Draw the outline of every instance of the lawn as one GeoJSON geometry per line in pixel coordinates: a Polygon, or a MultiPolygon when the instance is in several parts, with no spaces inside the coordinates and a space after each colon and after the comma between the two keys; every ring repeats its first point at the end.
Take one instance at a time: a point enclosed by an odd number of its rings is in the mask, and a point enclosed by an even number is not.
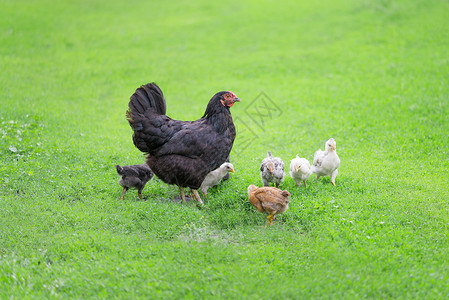
{"type": "Polygon", "coordinates": [[[82,0],[64,1],[0,0],[0,299],[52,298],[102,299],[169,298],[285,299],[294,298],[354,299],[359,298],[440,299],[449,298],[449,118],[449,2],[442,0],[422,0],[254,1],[117,1],[82,0]],[[179,190],[154,178],[143,190],[144,202],[131,190],[122,202],[115,166],[142,163],[145,157],[132,143],[132,131],[124,117],[129,99],[137,87],[153,80],[163,89],[167,102],[167,114],[174,119],[193,120],[201,117],[210,98],[218,91],[230,90],[243,100],[231,109],[238,133],[231,156],[236,172],[229,180],[210,190],[203,209],[171,202],[179,190]],[[297,154],[310,160],[330,136],[336,139],[341,162],[335,188],[328,179],[311,176],[306,187],[298,188],[288,174],[281,188],[292,192],[290,208],[267,229],[265,216],[257,212],[247,200],[247,185],[261,185],[259,167],[268,150],[288,164],[297,154]]]}

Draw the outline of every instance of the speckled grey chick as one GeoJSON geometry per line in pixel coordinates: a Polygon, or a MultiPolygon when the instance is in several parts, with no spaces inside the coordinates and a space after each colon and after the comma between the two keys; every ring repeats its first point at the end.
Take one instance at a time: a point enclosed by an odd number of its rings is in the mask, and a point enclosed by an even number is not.
{"type": "Polygon", "coordinates": [[[152,178],[154,174],[150,168],[147,164],[140,164],[138,165],[134,165],[122,166],[116,165],[117,173],[122,177],[119,179],[119,183],[123,188],[123,192],[121,198],[123,201],[125,193],[128,189],[133,188],[137,189],[139,198],[142,199],[141,193],[144,187],[148,181],[152,178]]]}
{"type": "Polygon", "coordinates": [[[268,151],[267,156],[262,162],[260,168],[262,181],[264,186],[269,186],[270,182],[274,183],[278,187],[283,182],[284,178],[284,164],[280,157],[274,157],[270,151],[268,151]]]}

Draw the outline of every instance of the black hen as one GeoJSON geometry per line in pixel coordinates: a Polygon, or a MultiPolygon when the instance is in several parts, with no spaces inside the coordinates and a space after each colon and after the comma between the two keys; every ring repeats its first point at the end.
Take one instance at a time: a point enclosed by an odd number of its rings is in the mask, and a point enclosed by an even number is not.
{"type": "Polygon", "coordinates": [[[240,101],[235,94],[229,91],[223,91],[215,94],[209,102],[202,118],[196,121],[182,121],[174,120],[165,115],[166,111],[166,106],[162,91],[156,84],[152,83],[141,86],[131,97],[127,117],[134,131],[133,140],[136,147],[147,154],[147,163],[156,175],[166,183],[179,185],[182,201],[185,202],[183,187],[188,187],[192,189],[197,201],[202,205],[202,201],[197,191],[207,174],[221,165],[227,158],[232,148],[236,133],[230,111],[233,104],[240,101]]]}
{"type": "Polygon", "coordinates": [[[143,189],[146,184],[154,175],[151,169],[145,164],[138,165],[134,165],[122,166],[116,165],[117,173],[122,177],[119,179],[119,183],[123,188],[123,192],[121,198],[122,201],[126,192],[129,188],[136,188],[138,191],[139,198],[142,199],[141,193],[143,189]]]}

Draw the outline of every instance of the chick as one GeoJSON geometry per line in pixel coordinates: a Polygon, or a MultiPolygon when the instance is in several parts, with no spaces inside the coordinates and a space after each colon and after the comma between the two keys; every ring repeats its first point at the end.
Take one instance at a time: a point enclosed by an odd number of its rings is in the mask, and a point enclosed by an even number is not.
{"type": "Polygon", "coordinates": [[[212,187],[219,184],[219,183],[225,175],[230,174],[227,172],[231,172],[234,173],[235,171],[233,165],[230,163],[224,162],[220,167],[209,173],[208,174],[203,181],[200,188],[204,195],[207,195],[207,192],[208,188],[212,187]]]}
{"type": "Polygon", "coordinates": [[[270,181],[274,183],[278,189],[280,183],[282,183],[284,179],[284,163],[280,158],[272,156],[271,152],[268,150],[267,156],[262,162],[260,168],[262,181],[264,186],[269,186],[270,181]]]}
{"type": "Polygon", "coordinates": [[[335,179],[338,173],[338,168],[340,164],[340,160],[337,154],[336,149],[336,142],[332,137],[325,143],[325,151],[320,150],[316,151],[314,156],[313,163],[311,168],[312,172],[316,174],[318,180],[322,176],[330,176],[331,183],[335,186],[335,179]]]}
{"type": "Polygon", "coordinates": [[[274,187],[258,187],[254,185],[250,185],[247,190],[248,192],[249,200],[251,203],[259,212],[268,213],[267,219],[268,221],[267,227],[271,225],[276,214],[281,214],[288,209],[289,198],[291,195],[288,191],[284,190],[284,191],[274,187]]]}
{"type": "Polygon", "coordinates": [[[300,158],[296,156],[297,157],[291,160],[290,169],[290,175],[295,182],[298,186],[301,186],[301,183],[304,183],[304,187],[306,187],[306,181],[310,176],[312,172],[310,166],[310,164],[308,160],[304,158],[300,158]]]}
{"type": "Polygon", "coordinates": [[[141,200],[142,198],[141,192],[148,181],[152,178],[154,174],[150,168],[147,164],[139,164],[141,165],[136,165],[122,166],[116,165],[117,173],[122,177],[119,179],[119,183],[123,188],[123,192],[121,198],[122,201],[126,192],[129,188],[136,188],[138,191],[138,195],[141,200]]]}

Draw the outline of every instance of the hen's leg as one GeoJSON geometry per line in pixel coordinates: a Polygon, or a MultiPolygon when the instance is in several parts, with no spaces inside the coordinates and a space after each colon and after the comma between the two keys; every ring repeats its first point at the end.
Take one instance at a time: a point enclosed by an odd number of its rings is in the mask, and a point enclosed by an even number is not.
{"type": "Polygon", "coordinates": [[[138,195],[141,200],[143,199],[141,194],[143,189],[144,188],[138,190],[138,195]]]}
{"type": "Polygon", "coordinates": [[[306,181],[304,179],[303,184],[304,182],[304,186],[306,189],[306,181]]]}
{"type": "Polygon", "coordinates": [[[179,186],[179,188],[181,196],[181,203],[187,204],[186,203],[186,201],[183,187],[179,186]]]}
{"type": "Polygon", "coordinates": [[[123,187],[123,192],[122,193],[121,200],[124,200],[124,196],[126,192],[128,189],[127,187],[123,187]]]}
{"type": "Polygon", "coordinates": [[[203,206],[204,205],[202,200],[201,199],[199,194],[197,190],[193,189],[192,190],[196,200],[198,201],[201,206],[203,206]]]}

